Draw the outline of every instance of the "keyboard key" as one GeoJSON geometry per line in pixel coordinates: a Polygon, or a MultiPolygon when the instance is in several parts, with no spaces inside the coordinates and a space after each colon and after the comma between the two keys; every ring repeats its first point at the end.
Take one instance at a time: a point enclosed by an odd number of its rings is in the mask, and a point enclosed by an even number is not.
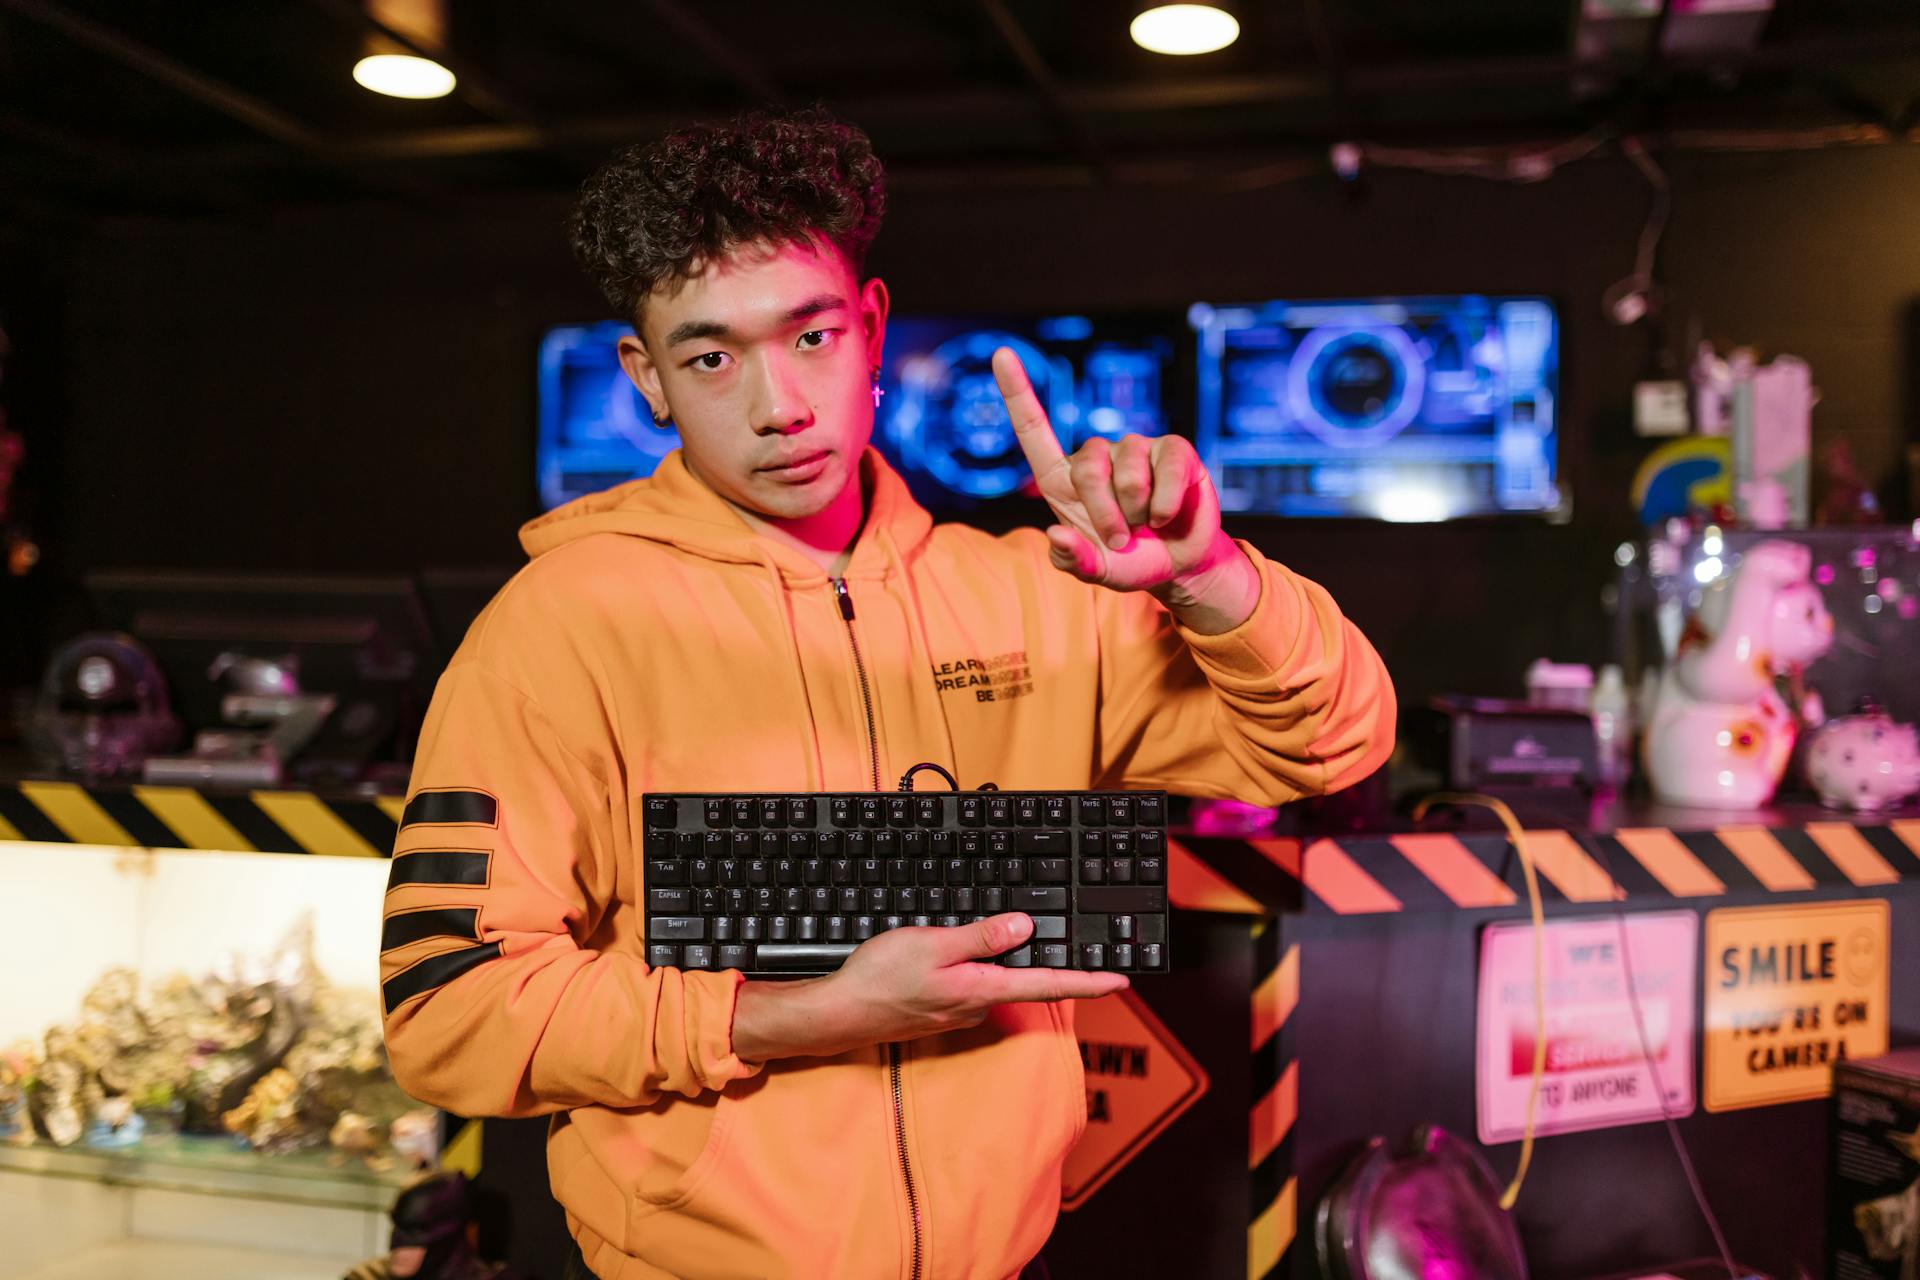
{"type": "Polygon", "coordinates": [[[867,828],[877,828],[884,824],[885,813],[882,798],[876,797],[862,797],[857,801],[860,826],[867,828]]]}
{"type": "Polygon", "coordinates": [[[999,878],[999,865],[996,860],[985,858],[973,859],[972,866],[972,878],[977,885],[984,885],[997,882],[999,878]]]}
{"type": "Polygon", "coordinates": [[[777,888],[780,911],[794,913],[804,912],[806,903],[805,890],[798,887],[777,888]]]}
{"type": "Polygon", "coordinates": [[[1015,949],[1003,955],[1000,959],[1000,963],[1006,967],[1021,968],[1033,967],[1033,948],[1030,944],[1015,949]]]}
{"type": "Polygon", "coordinates": [[[1107,852],[1109,856],[1117,857],[1122,856],[1132,856],[1135,850],[1133,833],[1129,831],[1112,831],[1108,833],[1107,852]]]}
{"type": "Polygon", "coordinates": [[[812,831],[788,831],[783,852],[784,856],[797,859],[806,859],[814,856],[814,839],[812,831]]]}
{"type": "Polygon", "coordinates": [[[728,943],[734,941],[738,931],[736,920],[730,916],[718,916],[711,921],[711,932],[712,940],[716,943],[728,943]]]}
{"type": "Polygon", "coordinates": [[[746,860],[747,883],[752,886],[765,886],[773,883],[773,863],[767,859],[754,858],[746,860]]]}
{"type": "Polygon", "coordinates": [[[804,972],[837,968],[854,949],[854,943],[815,943],[811,944],[764,945],[757,949],[756,962],[759,968],[770,971],[804,972]]]}
{"type": "Polygon", "coordinates": [[[1094,943],[1081,945],[1081,967],[1090,971],[1105,968],[1105,949],[1103,944],[1094,943]]]}
{"type": "Polygon", "coordinates": [[[1069,880],[1069,863],[1065,857],[1035,858],[1030,867],[1033,881],[1038,884],[1066,884],[1069,880]]]}
{"type": "Polygon", "coordinates": [[[755,851],[759,856],[770,860],[785,856],[784,832],[770,830],[759,833],[757,846],[755,851]]]}
{"type": "Polygon", "coordinates": [[[1136,928],[1134,916],[1123,914],[1109,916],[1109,939],[1116,942],[1125,942],[1134,939],[1136,928]]]}
{"type": "Polygon", "coordinates": [[[944,859],[956,856],[958,851],[955,832],[948,830],[940,830],[929,833],[929,855],[944,859]]]}
{"type": "Polygon", "coordinates": [[[881,860],[869,858],[858,861],[858,874],[860,884],[868,886],[878,885],[885,883],[885,865],[881,860]]]}
{"type": "Polygon", "coordinates": [[[1114,857],[1107,860],[1108,879],[1110,883],[1129,884],[1133,882],[1134,866],[1133,859],[1129,857],[1114,857]]]}
{"type": "Polygon", "coordinates": [[[990,887],[980,890],[979,895],[981,903],[980,910],[989,915],[1002,913],[1007,910],[1006,903],[1006,890],[998,887],[990,887]]]}
{"type": "Polygon", "coordinates": [[[687,863],[675,861],[653,860],[646,864],[645,879],[648,886],[678,886],[687,884],[687,863]]]}
{"type": "Polygon", "coordinates": [[[938,859],[924,858],[915,862],[915,882],[922,886],[938,885],[944,882],[944,868],[938,859]]]}
{"type": "Polygon", "coordinates": [[[777,890],[770,886],[762,885],[748,890],[751,911],[757,914],[769,914],[776,909],[779,901],[777,890]]]}
{"type": "Polygon", "coordinates": [[[1083,827],[1092,826],[1105,826],[1106,811],[1100,795],[1083,795],[1078,798],[1077,804],[1080,822],[1083,827]]]}
{"type": "Polygon", "coordinates": [[[926,911],[937,914],[949,911],[949,891],[943,887],[926,888],[921,891],[921,897],[926,911]]]}
{"type": "Polygon", "coordinates": [[[954,911],[963,914],[973,914],[976,910],[976,890],[970,887],[953,889],[952,894],[952,907],[954,911]]]}
{"type": "Polygon", "coordinates": [[[739,916],[747,914],[751,910],[749,890],[742,888],[730,888],[724,890],[725,900],[725,909],[728,915],[739,916]]]}
{"type": "Polygon", "coordinates": [[[826,940],[832,942],[844,942],[849,938],[850,923],[846,915],[834,915],[828,917],[825,923],[826,940]]]}
{"type": "Polygon", "coordinates": [[[647,894],[647,908],[650,913],[670,915],[683,915],[693,911],[693,895],[691,890],[686,888],[650,888],[647,894]]]}
{"type": "Polygon", "coordinates": [[[1007,827],[1013,824],[1013,805],[1010,797],[1002,796],[990,796],[987,802],[988,824],[993,827],[1007,827]]]}
{"type": "Polygon", "coordinates": [[[961,915],[947,914],[939,917],[938,922],[939,927],[946,928],[958,927],[963,923],[961,915]]]}
{"type": "Polygon", "coordinates": [[[915,818],[918,825],[927,828],[939,827],[942,822],[942,800],[935,795],[915,798],[915,818]]]}
{"type": "Polygon", "coordinates": [[[873,855],[885,859],[902,856],[901,833],[892,829],[873,832],[873,855]]]}
{"type": "Polygon", "coordinates": [[[768,923],[768,942],[785,942],[793,940],[793,925],[790,917],[783,915],[779,915],[771,918],[768,923]]]}
{"type": "Polygon", "coordinates": [[[1012,885],[1025,883],[1027,876],[1025,860],[1017,858],[1008,858],[1000,860],[1000,879],[1004,884],[1012,885]]]}
{"type": "Polygon", "coordinates": [[[1109,795],[1107,801],[1109,822],[1111,826],[1124,827],[1133,825],[1133,809],[1131,797],[1122,795],[1109,795]]]}
{"type": "Polygon", "coordinates": [[[1069,966],[1069,947],[1063,943],[1049,943],[1039,946],[1039,966],[1050,968],[1065,968],[1069,966]]]}
{"type": "Polygon", "coordinates": [[[911,926],[918,928],[923,928],[932,927],[933,923],[933,917],[926,914],[917,914],[911,917],[911,926]]]}
{"type": "Polygon", "coordinates": [[[987,852],[989,856],[1004,858],[1012,855],[1016,852],[1015,833],[1008,831],[992,831],[987,834],[987,852]]]}
{"type": "Polygon", "coordinates": [[[731,817],[730,808],[724,799],[709,799],[704,802],[704,818],[706,826],[710,828],[725,828],[731,826],[731,817]]]}
{"type": "Polygon", "coordinates": [[[892,889],[892,911],[901,914],[913,914],[919,910],[918,890],[910,887],[892,889]]]}
{"type": "Polygon", "coordinates": [[[742,859],[751,859],[759,856],[760,848],[757,834],[752,832],[737,831],[730,834],[728,849],[731,856],[742,859]]]}
{"type": "Polygon", "coordinates": [[[1020,854],[1064,857],[1071,853],[1070,833],[1063,830],[1022,830],[1017,836],[1016,849],[1020,854]]]}
{"type": "Polygon", "coordinates": [[[1166,849],[1166,836],[1163,830],[1152,829],[1135,832],[1135,848],[1137,854],[1158,856],[1164,854],[1166,849]]]}
{"type": "Polygon", "coordinates": [[[666,859],[679,856],[681,849],[678,836],[672,830],[660,830],[650,829],[645,832],[644,849],[648,856],[666,859]]]}
{"type": "Polygon", "coordinates": [[[1118,969],[1131,969],[1134,965],[1134,949],[1131,943],[1116,943],[1111,946],[1111,967],[1118,969]]]}
{"type": "Polygon", "coordinates": [[[908,921],[906,917],[896,914],[884,916],[880,922],[880,928],[884,931],[889,931],[901,928],[907,927],[908,921]]]}
{"type": "Polygon", "coordinates": [[[887,797],[886,804],[886,812],[887,824],[891,827],[898,828],[910,826],[913,820],[912,804],[909,798],[904,796],[887,797]]]}
{"type": "Polygon", "coordinates": [[[860,888],[844,887],[837,890],[837,910],[843,914],[857,914],[861,909],[861,903],[863,899],[863,892],[860,888]]]}
{"type": "Polygon", "coordinates": [[[854,884],[857,876],[856,865],[852,859],[841,858],[832,860],[830,867],[831,882],[837,886],[846,886],[854,884]]]}
{"type": "Polygon", "coordinates": [[[928,857],[928,833],[921,830],[907,830],[899,833],[902,855],[912,859],[928,857]]]}
{"type": "Polygon", "coordinates": [[[1158,885],[1165,883],[1165,861],[1159,857],[1143,857],[1135,859],[1136,882],[1145,885],[1158,885]]]}
{"type": "Polygon", "coordinates": [[[648,942],[698,942],[706,939],[708,923],[705,918],[696,916],[678,916],[650,915],[648,921],[648,942]]]}
{"type": "Polygon", "coordinates": [[[979,827],[984,824],[986,810],[984,801],[979,795],[966,795],[959,799],[957,809],[959,825],[963,827],[979,827]]]}
{"type": "Polygon", "coordinates": [[[1017,823],[1022,826],[1037,826],[1041,822],[1043,814],[1042,799],[1036,796],[1019,796],[1015,802],[1015,814],[1017,823]]]}
{"type": "Polygon", "coordinates": [[[1160,969],[1164,964],[1162,944],[1155,944],[1145,944],[1139,947],[1140,956],[1139,960],[1140,966],[1145,969],[1160,969]]]}
{"type": "Polygon", "coordinates": [[[806,915],[798,919],[796,928],[798,940],[802,942],[812,942],[820,940],[820,918],[813,915],[806,915]]]}
{"type": "Polygon", "coordinates": [[[759,916],[751,916],[744,919],[741,923],[739,934],[741,941],[748,943],[757,943],[764,939],[766,928],[764,918],[759,916]]]}
{"type": "Polygon", "coordinates": [[[865,911],[883,913],[888,909],[889,897],[889,890],[879,886],[866,888],[864,901],[865,911]]]}
{"type": "Polygon", "coordinates": [[[707,944],[690,944],[683,948],[681,967],[688,970],[703,969],[710,969],[714,967],[714,948],[707,944]]]}
{"type": "Polygon", "coordinates": [[[1080,854],[1089,857],[1104,857],[1107,851],[1107,833],[1099,830],[1091,830],[1080,833],[1080,854]]]}
{"type": "Polygon", "coordinates": [[[1007,910],[1030,912],[1042,912],[1046,911],[1063,912],[1068,909],[1068,892],[1065,888],[1053,887],[1025,887],[1008,890],[1009,898],[1007,910]]]}
{"type": "Polygon", "coordinates": [[[647,964],[653,968],[676,967],[680,966],[680,947],[673,945],[650,945],[647,949],[647,964]]]}
{"type": "Polygon", "coordinates": [[[716,888],[701,888],[693,891],[695,895],[694,913],[709,917],[718,915],[722,908],[722,891],[716,888]]]}
{"type": "Polygon", "coordinates": [[[886,861],[886,880],[889,885],[900,886],[913,883],[913,874],[912,865],[908,860],[896,858],[886,861]]]}
{"type": "Polygon", "coordinates": [[[1079,876],[1082,884],[1097,884],[1104,883],[1105,877],[1105,863],[1103,858],[1080,858],[1079,876]]]}
{"type": "Polygon", "coordinates": [[[961,885],[969,883],[970,866],[968,860],[963,858],[950,858],[943,861],[943,879],[947,885],[961,885]]]}
{"type": "Polygon", "coordinates": [[[734,848],[731,832],[713,831],[704,834],[701,838],[701,848],[695,856],[704,856],[715,859],[732,857],[734,848]]]}
{"type": "Polygon", "coordinates": [[[750,828],[758,826],[759,810],[754,801],[742,798],[731,800],[732,818],[732,825],[737,828],[750,828]]]}
{"type": "Polygon", "coordinates": [[[645,800],[646,826],[670,829],[676,826],[678,810],[676,801],[672,797],[650,796],[645,800]]]}
{"type": "Polygon", "coordinates": [[[961,832],[958,842],[958,852],[960,856],[971,858],[985,856],[987,852],[986,834],[978,832],[961,832]]]}
{"type": "Polygon", "coordinates": [[[713,885],[717,883],[717,868],[714,860],[703,857],[690,860],[686,863],[688,882],[697,886],[713,885]]]}
{"type": "Polygon", "coordinates": [[[806,900],[805,910],[816,915],[829,913],[833,910],[837,892],[823,885],[805,890],[806,900]]]}
{"type": "Polygon", "coordinates": [[[844,833],[846,856],[858,860],[873,857],[871,833],[863,830],[856,830],[844,833]]]}
{"type": "Polygon", "coordinates": [[[853,919],[853,936],[856,942],[868,940],[874,936],[876,931],[876,918],[869,915],[859,915],[853,919]]]}
{"type": "Polygon", "coordinates": [[[828,883],[828,863],[820,859],[808,859],[801,862],[802,883],[809,886],[820,886],[828,883]]]}
{"type": "Polygon", "coordinates": [[[786,806],[780,798],[761,798],[758,802],[759,807],[760,825],[767,828],[784,828],[787,824],[787,813],[786,806]]]}
{"type": "Polygon", "coordinates": [[[775,883],[781,886],[798,886],[801,882],[801,862],[791,858],[780,858],[773,863],[773,874],[775,883]]]}
{"type": "Polygon", "coordinates": [[[718,947],[718,963],[720,968],[731,969],[748,969],[753,965],[754,947],[743,944],[731,944],[718,947]]]}
{"type": "Polygon", "coordinates": [[[789,826],[812,828],[815,823],[815,801],[810,798],[790,798],[787,803],[787,818],[789,826]]]}
{"type": "Polygon", "coordinates": [[[744,887],[747,883],[745,863],[739,859],[731,858],[714,859],[717,872],[718,882],[722,885],[733,887],[744,887]]]}
{"type": "Polygon", "coordinates": [[[845,856],[845,842],[844,833],[836,830],[829,830],[814,833],[816,856],[830,859],[845,856]]]}
{"type": "Polygon", "coordinates": [[[829,801],[829,820],[835,828],[846,828],[855,825],[858,816],[852,797],[836,796],[829,801]]]}
{"type": "Polygon", "coordinates": [[[1068,918],[1060,915],[1037,915],[1032,918],[1034,927],[1032,937],[1035,941],[1064,940],[1068,937],[1068,918]]]}
{"type": "Polygon", "coordinates": [[[1065,796],[1049,796],[1044,799],[1044,821],[1049,827],[1064,828],[1071,824],[1070,806],[1065,796]]]}

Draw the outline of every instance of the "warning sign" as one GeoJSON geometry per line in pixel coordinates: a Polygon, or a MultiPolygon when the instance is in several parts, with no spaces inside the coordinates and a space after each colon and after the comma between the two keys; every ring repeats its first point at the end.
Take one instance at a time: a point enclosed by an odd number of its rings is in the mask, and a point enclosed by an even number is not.
{"type": "Polygon", "coordinates": [[[1063,1172],[1063,1210],[1076,1209],[1207,1091],[1209,1081],[1203,1070],[1132,990],[1124,990],[1106,997],[1080,1003],[1076,1009],[1076,1028],[1085,1077],[1089,1120],[1085,1136],[1067,1157],[1063,1172]]]}
{"type": "Polygon", "coordinates": [[[1565,1133],[1688,1115],[1694,1108],[1693,1082],[1697,920],[1692,911],[1550,921],[1542,929],[1541,964],[1545,1028],[1538,1027],[1535,1005],[1532,923],[1488,925],[1482,940],[1476,1066],[1479,1135],[1486,1144],[1517,1140],[1524,1136],[1536,1045],[1545,1040],[1544,1068],[1534,1115],[1537,1134],[1565,1133]]]}
{"type": "Polygon", "coordinates": [[[1719,909],[1707,914],[1704,986],[1704,1102],[1710,1112],[1827,1096],[1834,1062],[1883,1054],[1888,1050],[1889,907],[1884,900],[1869,900],[1776,907],[1719,909]]]}

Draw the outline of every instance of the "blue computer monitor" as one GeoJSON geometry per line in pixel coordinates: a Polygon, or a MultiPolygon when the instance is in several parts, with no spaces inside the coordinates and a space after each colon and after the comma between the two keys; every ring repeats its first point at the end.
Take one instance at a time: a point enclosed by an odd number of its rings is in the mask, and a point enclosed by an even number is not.
{"type": "MultiPolygon", "coordinates": [[[[944,513],[974,511],[1030,491],[1031,478],[990,371],[990,354],[1002,344],[1016,350],[1066,449],[1070,451],[1095,435],[1164,435],[1191,402],[1190,361],[1178,357],[1190,341],[1175,315],[1153,317],[903,315],[890,319],[882,364],[882,402],[875,419],[873,441],[927,507],[944,513]]],[[[679,440],[671,425],[658,427],[617,361],[614,347],[630,326],[612,322],[554,327],[541,343],[538,378],[539,428],[536,455],[541,503],[545,508],[650,473],[679,440]]]]}
{"type": "Polygon", "coordinates": [[[1188,317],[1199,339],[1196,444],[1228,513],[1429,521],[1479,515],[1554,511],[1561,501],[1556,479],[1559,328],[1555,306],[1545,298],[1467,295],[1340,301],[1274,301],[1248,306],[1194,306],[1188,317]]]}
{"type": "Polygon", "coordinates": [[[901,316],[889,321],[882,378],[885,394],[876,421],[875,440],[923,503],[935,510],[967,510],[1032,493],[1031,475],[991,372],[991,354],[1003,345],[1017,352],[1065,450],[1069,453],[1094,436],[1163,435],[1175,429],[1190,398],[1187,368],[1180,351],[1190,342],[1175,317],[1070,315],[1044,316],[983,315],[901,316]]]}

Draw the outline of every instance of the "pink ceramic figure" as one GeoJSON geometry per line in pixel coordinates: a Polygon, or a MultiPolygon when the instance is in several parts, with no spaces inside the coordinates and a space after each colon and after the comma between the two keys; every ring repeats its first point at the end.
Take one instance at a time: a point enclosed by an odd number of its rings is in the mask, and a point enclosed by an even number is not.
{"type": "Polygon", "coordinates": [[[1655,797],[1668,804],[1740,809],[1757,808],[1770,801],[1791,756],[1803,712],[1813,712],[1810,705],[1790,710],[1775,688],[1775,676],[1796,674],[1831,646],[1833,623],[1810,576],[1811,555],[1807,547],[1771,539],[1748,550],[1733,573],[1710,586],[1661,683],[1644,742],[1644,760],[1655,797]]]}
{"type": "Polygon", "coordinates": [[[1807,777],[1827,806],[1872,812],[1887,808],[1920,791],[1920,739],[1913,724],[1896,723],[1883,713],[1875,712],[1831,720],[1812,737],[1806,757],[1807,777]]]}

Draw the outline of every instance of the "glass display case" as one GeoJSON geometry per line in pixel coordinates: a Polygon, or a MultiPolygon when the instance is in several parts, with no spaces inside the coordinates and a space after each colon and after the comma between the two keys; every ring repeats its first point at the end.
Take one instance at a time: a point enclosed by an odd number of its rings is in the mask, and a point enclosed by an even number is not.
{"type": "Polygon", "coordinates": [[[380,1031],[377,960],[387,864],[384,859],[0,841],[8,927],[0,932],[0,964],[8,976],[0,1006],[0,1235],[8,1239],[8,1274],[47,1280],[113,1275],[238,1274],[284,1278],[331,1277],[384,1248],[387,1210],[397,1189],[436,1155],[439,1115],[405,1098],[388,1071],[380,1031]]]}

